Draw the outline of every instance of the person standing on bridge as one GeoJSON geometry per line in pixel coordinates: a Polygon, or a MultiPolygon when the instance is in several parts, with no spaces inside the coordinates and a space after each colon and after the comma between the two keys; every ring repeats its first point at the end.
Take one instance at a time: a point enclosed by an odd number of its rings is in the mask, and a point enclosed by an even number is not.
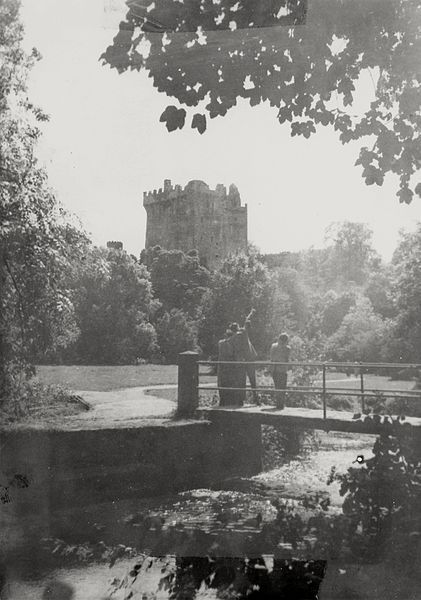
{"type": "Polygon", "coordinates": [[[285,406],[285,392],[287,385],[287,380],[288,364],[290,355],[289,336],[285,333],[281,333],[278,338],[278,341],[272,344],[270,351],[270,359],[272,363],[285,363],[283,364],[276,364],[271,366],[271,372],[274,383],[275,390],[281,390],[276,393],[276,403],[277,409],[282,410],[285,406]]]}
{"type": "MultiPolygon", "coordinates": [[[[234,349],[234,361],[251,362],[255,361],[257,357],[257,353],[250,340],[251,321],[256,311],[253,308],[245,320],[244,327],[240,328],[237,323],[233,323],[230,327],[234,334],[232,341],[234,349]]],[[[249,380],[253,393],[253,399],[255,403],[257,403],[256,380],[256,370],[254,365],[248,365],[245,366],[245,372],[249,380]]],[[[244,388],[246,383],[243,373],[241,375],[238,367],[239,382],[244,380],[244,388]]],[[[245,398],[245,391],[243,394],[243,401],[245,398]]]]}
{"type": "MultiPolygon", "coordinates": [[[[218,342],[218,361],[234,361],[234,351],[232,342],[233,332],[228,328],[225,333],[225,337],[218,342]]],[[[232,365],[218,364],[217,373],[217,382],[218,388],[230,388],[234,387],[234,378],[232,372],[232,365]]],[[[233,392],[232,390],[223,389],[219,389],[220,402],[220,406],[228,406],[233,404],[232,396],[233,392]]]]}

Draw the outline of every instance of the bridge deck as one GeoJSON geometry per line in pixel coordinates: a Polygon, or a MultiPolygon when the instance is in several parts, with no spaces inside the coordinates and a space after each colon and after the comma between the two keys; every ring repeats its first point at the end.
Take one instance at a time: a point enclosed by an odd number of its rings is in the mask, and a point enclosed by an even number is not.
{"type": "Polygon", "coordinates": [[[202,409],[198,411],[209,420],[215,422],[235,423],[252,422],[258,424],[283,426],[287,428],[312,429],[327,431],[335,431],[366,434],[377,434],[387,431],[400,434],[421,437],[421,418],[407,417],[401,424],[396,426],[377,422],[372,419],[353,419],[353,413],[329,410],[325,420],[321,410],[302,408],[287,407],[281,411],[269,406],[252,406],[240,407],[219,407],[202,409]]]}

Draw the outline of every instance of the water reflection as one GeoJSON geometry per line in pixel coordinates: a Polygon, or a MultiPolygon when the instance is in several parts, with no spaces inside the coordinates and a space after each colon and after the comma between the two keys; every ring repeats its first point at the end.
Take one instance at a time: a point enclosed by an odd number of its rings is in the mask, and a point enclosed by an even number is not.
{"type": "Polygon", "coordinates": [[[49,582],[44,589],[42,596],[42,600],[72,600],[74,597],[74,591],[72,586],[66,583],[59,581],[54,580],[49,582]]]}
{"type": "MultiPolygon", "coordinates": [[[[332,464],[345,471],[362,451],[368,458],[373,441],[371,435],[358,439],[353,436],[320,434],[319,449],[311,445],[312,452],[305,452],[284,464],[250,479],[238,479],[222,482],[213,489],[193,490],[166,497],[136,499],[88,507],[81,510],[52,515],[51,525],[56,535],[66,541],[51,540],[42,545],[34,544],[29,563],[34,568],[34,555],[39,556],[37,572],[28,571],[28,561],[14,571],[19,582],[14,585],[10,599],[23,600],[42,596],[47,580],[66,583],[71,588],[64,593],[68,594],[75,590],[75,600],[104,598],[110,577],[119,579],[114,587],[119,590],[111,598],[125,598],[126,586],[133,583],[134,574],[129,576],[136,564],[143,565],[137,576],[137,589],[156,589],[161,577],[176,572],[176,562],[173,558],[149,567],[147,562],[136,556],[141,552],[153,556],[178,556],[181,570],[185,569],[190,556],[206,558],[211,551],[215,567],[221,564],[220,560],[230,557],[230,572],[242,573],[246,567],[244,561],[233,567],[238,556],[247,556],[257,562],[268,553],[269,542],[261,537],[267,526],[273,522],[277,514],[273,502],[277,500],[300,514],[312,514],[312,508],[308,506],[312,491],[322,496],[328,489],[331,499],[330,512],[340,512],[341,499],[335,486],[327,486],[326,481],[332,464]],[[260,536],[261,544],[256,543],[260,536]]],[[[297,557],[297,551],[286,541],[277,547],[279,567],[297,557]]],[[[200,574],[209,567],[204,563],[199,569],[200,574]]],[[[53,598],[54,586],[45,598],[53,598]]],[[[301,569],[301,562],[297,560],[295,569],[301,569]]],[[[180,571],[180,581],[185,579],[180,571]]],[[[309,558],[305,550],[303,558],[309,558]]],[[[325,558],[319,554],[316,558],[325,558]]]]}

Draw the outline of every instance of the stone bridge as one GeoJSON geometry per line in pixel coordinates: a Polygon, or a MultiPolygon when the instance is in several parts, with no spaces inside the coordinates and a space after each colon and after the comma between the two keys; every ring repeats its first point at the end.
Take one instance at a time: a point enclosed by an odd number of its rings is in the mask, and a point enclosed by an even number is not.
{"type": "MultiPolygon", "coordinates": [[[[263,425],[270,425],[290,429],[298,429],[346,432],[358,434],[374,434],[389,433],[395,435],[411,436],[421,442],[421,418],[386,415],[367,414],[366,408],[367,400],[375,398],[403,398],[421,401],[421,390],[413,389],[366,389],[364,375],[374,370],[382,370],[389,374],[395,370],[409,369],[415,371],[421,370],[421,365],[415,364],[387,363],[338,363],[292,362],[287,364],[289,368],[299,367],[321,370],[322,386],[293,386],[283,390],[266,387],[256,387],[255,391],[269,394],[281,391],[293,395],[297,394],[321,399],[321,409],[287,407],[280,411],[270,405],[252,405],[199,408],[199,395],[201,390],[237,390],[241,388],[222,388],[199,385],[200,366],[217,367],[221,364],[234,366],[238,370],[238,363],[211,361],[200,361],[197,352],[184,352],[179,357],[178,406],[178,414],[183,417],[202,416],[214,423],[236,429],[240,427],[249,429],[251,437],[256,438],[256,429],[263,425]],[[330,368],[357,372],[360,384],[358,389],[354,390],[343,387],[328,387],[326,375],[330,368]],[[328,400],[330,396],[358,397],[361,402],[361,410],[360,414],[328,409],[328,400]]],[[[242,363],[243,366],[252,365],[257,369],[262,369],[272,364],[286,364],[259,361],[251,363],[242,363]]],[[[252,392],[251,387],[241,389],[252,392]]]]}

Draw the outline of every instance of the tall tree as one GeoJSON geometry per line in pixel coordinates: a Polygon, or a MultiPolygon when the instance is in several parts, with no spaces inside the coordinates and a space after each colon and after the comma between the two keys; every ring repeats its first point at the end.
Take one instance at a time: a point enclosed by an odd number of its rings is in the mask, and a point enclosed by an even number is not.
{"type": "Polygon", "coordinates": [[[393,288],[398,316],[395,332],[394,351],[394,358],[410,362],[421,363],[421,223],[419,223],[414,233],[403,233],[399,244],[395,252],[392,260],[395,276],[393,284],[393,288]]]}
{"type": "Polygon", "coordinates": [[[365,362],[380,362],[384,360],[386,343],[391,330],[391,325],[389,321],[384,319],[375,313],[368,298],[360,296],[343,319],[339,327],[327,341],[326,352],[330,360],[350,362],[360,361],[365,362]]]}
{"type": "Polygon", "coordinates": [[[322,316],[320,326],[321,332],[326,335],[332,335],[340,326],[344,318],[353,306],[355,306],[357,299],[357,294],[356,289],[350,289],[338,294],[334,290],[330,290],[322,296],[322,316]]]}
{"type": "Polygon", "coordinates": [[[252,325],[251,335],[258,351],[265,351],[272,340],[274,334],[270,320],[273,313],[274,289],[272,276],[266,266],[260,261],[255,253],[250,253],[249,255],[241,254],[227,258],[219,271],[214,274],[212,289],[205,300],[204,317],[199,336],[200,344],[205,352],[210,355],[215,355],[218,341],[224,336],[227,327],[230,322],[238,322],[241,326],[252,308],[256,308],[256,312],[252,325]]]}
{"type": "Polygon", "coordinates": [[[177,250],[166,250],[158,246],[141,251],[141,262],[145,264],[150,272],[152,285],[154,293],[161,303],[163,312],[175,309],[182,310],[192,319],[198,318],[200,312],[203,298],[211,283],[211,273],[200,264],[198,253],[194,250],[187,253],[177,250]]]}
{"type": "Polygon", "coordinates": [[[284,330],[290,330],[299,331],[303,329],[308,318],[309,301],[301,275],[296,269],[289,267],[284,268],[280,267],[273,274],[271,283],[273,290],[272,307],[270,321],[274,336],[284,330]]]}
{"type": "Polygon", "coordinates": [[[421,50],[419,0],[311,0],[263,0],[257,4],[251,0],[186,0],[182,2],[127,0],[129,10],[113,42],[102,56],[103,60],[121,73],[130,70],[147,70],[157,89],[176,99],[182,106],[169,105],[160,117],[170,131],[185,127],[188,110],[191,126],[202,133],[206,130],[207,117],[223,116],[237,104],[238,97],[248,99],[252,107],[265,101],[278,109],[278,123],[290,123],[291,136],[302,135],[307,138],[321,125],[333,127],[343,144],[358,139],[364,144],[370,135],[370,146],[362,146],[357,162],[367,185],[382,185],[386,174],[391,173],[399,178],[398,201],[410,203],[415,192],[421,195],[421,184],[414,178],[421,165],[420,130],[421,80],[419,58],[421,50]],[[372,84],[373,100],[364,110],[356,110],[353,104],[361,88],[361,78],[364,73],[372,84]],[[194,113],[192,107],[205,103],[203,111],[194,113]],[[143,52],[149,44],[149,53],[143,52]]]}
{"type": "Polygon", "coordinates": [[[198,337],[197,322],[191,319],[184,311],[173,308],[170,312],[166,312],[158,318],[156,325],[156,329],[160,355],[161,359],[167,363],[176,364],[178,360],[178,355],[182,352],[190,350],[198,351],[198,337]]]}
{"type": "Polygon", "coordinates": [[[393,276],[394,272],[393,267],[389,264],[385,265],[382,265],[380,269],[369,274],[365,287],[365,294],[370,300],[376,313],[379,314],[385,318],[395,318],[397,315],[397,309],[393,293],[393,276]]]}
{"type": "Polygon", "coordinates": [[[1,345],[0,396],[6,399],[12,392],[21,374],[30,372],[32,363],[42,354],[68,344],[76,334],[71,291],[68,278],[68,266],[78,258],[87,239],[72,223],[48,187],[46,174],[39,166],[35,157],[36,142],[40,135],[39,123],[47,118],[41,110],[30,102],[27,95],[27,80],[30,69],[40,57],[35,49],[29,56],[22,48],[23,29],[19,19],[19,1],[5,0],[0,5],[0,52],[2,59],[0,66],[0,300],[1,307],[0,328],[1,345]]]}
{"type": "Polygon", "coordinates": [[[86,254],[85,263],[76,282],[76,313],[80,335],[67,357],[79,362],[91,364],[132,364],[138,359],[149,359],[158,352],[155,329],[150,321],[159,306],[159,302],[153,299],[150,276],[145,266],[140,264],[123,250],[96,248],[89,248],[86,254]]]}
{"type": "Polygon", "coordinates": [[[340,223],[334,223],[327,230],[326,238],[334,243],[330,248],[330,253],[328,263],[332,284],[346,284],[351,282],[360,285],[364,284],[367,279],[369,271],[376,267],[380,266],[380,258],[372,246],[372,237],[373,233],[369,227],[363,223],[345,221],[340,223]]]}

